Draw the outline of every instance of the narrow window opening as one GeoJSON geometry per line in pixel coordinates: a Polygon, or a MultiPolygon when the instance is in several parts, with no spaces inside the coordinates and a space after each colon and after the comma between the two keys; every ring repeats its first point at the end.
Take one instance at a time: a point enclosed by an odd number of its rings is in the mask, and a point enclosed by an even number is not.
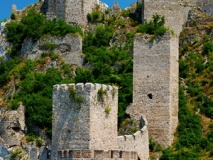
{"type": "Polygon", "coordinates": [[[119,158],[122,158],[122,151],[120,151],[119,154],[119,158]]]}
{"type": "Polygon", "coordinates": [[[111,158],[113,158],[113,151],[111,151],[111,158]]]}
{"type": "Polygon", "coordinates": [[[69,150],[69,158],[72,158],[72,152],[73,151],[69,150]]]}
{"type": "Polygon", "coordinates": [[[151,93],[149,94],[148,95],[149,99],[153,99],[153,95],[151,93]]]}
{"type": "Polygon", "coordinates": [[[50,150],[47,150],[47,159],[50,159],[50,152],[51,154],[50,150]]]}

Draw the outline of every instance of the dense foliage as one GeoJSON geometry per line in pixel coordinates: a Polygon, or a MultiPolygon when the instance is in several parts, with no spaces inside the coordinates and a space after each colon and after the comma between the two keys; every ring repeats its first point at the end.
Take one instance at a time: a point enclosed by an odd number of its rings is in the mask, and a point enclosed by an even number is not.
{"type": "Polygon", "coordinates": [[[89,80],[92,82],[114,85],[119,86],[119,114],[118,112],[119,122],[121,122],[125,117],[125,112],[126,108],[131,101],[132,103],[132,69],[133,65],[132,61],[132,57],[129,53],[122,49],[116,48],[116,47],[112,50],[108,49],[109,42],[113,35],[113,29],[109,26],[99,26],[94,33],[90,33],[84,38],[83,45],[83,51],[86,56],[85,61],[86,65],[91,65],[90,72],[88,75],[83,72],[89,72],[89,69],[81,68],[77,70],[76,82],[85,82],[85,80],[89,80]],[[90,77],[87,76],[90,75],[90,77]]]}
{"type": "Polygon", "coordinates": [[[165,17],[163,16],[161,16],[157,14],[154,14],[152,18],[154,19],[149,22],[145,22],[144,24],[139,25],[138,29],[137,31],[141,33],[146,33],[148,34],[157,36],[158,35],[163,35],[167,30],[168,32],[168,28],[167,28],[163,25],[165,25],[165,17]]]}
{"type": "Polygon", "coordinates": [[[60,19],[47,20],[43,14],[38,13],[33,10],[29,10],[29,11],[26,15],[22,17],[21,21],[12,21],[6,25],[6,37],[7,41],[12,43],[13,45],[10,51],[11,55],[17,55],[17,54],[21,48],[22,44],[26,38],[31,38],[35,41],[36,41],[42,36],[46,34],[48,34],[58,36],[62,36],[69,33],[77,33],[82,34],[80,27],[68,25],[67,23],[60,19]]]}
{"type": "Polygon", "coordinates": [[[36,125],[42,128],[45,128],[47,133],[51,136],[52,112],[52,86],[56,84],[65,83],[71,83],[73,78],[71,74],[70,76],[71,71],[70,66],[62,62],[60,68],[49,68],[44,72],[34,72],[41,63],[45,64],[46,62],[45,58],[38,59],[37,61],[32,61],[30,60],[24,61],[20,59],[16,58],[8,61],[9,62],[2,61],[0,67],[1,65],[0,80],[4,79],[1,84],[2,85],[11,80],[15,81],[15,79],[20,79],[21,81],[15,84],[15,89],[19,91],[14,94],[14,95],[7,97],[10,102],[9,108],[13,109],[17,109],[19,102],[22,102],[26,106],[26,110],[27,126],[36,125]],[[5,79],[5,74],[7,76],[5,79]]]}
{"type": "MultiPolygon", "coordinates": [[[[7,61],[0,59],[0,87],[4,90],[10,90],[12,84],[14,92],[4,97],[9,109],[17,109],[20,100],[26,107],[26,120],[28,127],[35,125],[46,130],[46,133],[51,134],[52,108],[52,87],[54,84],[88,82],[115,85],[119,87],[119,110],[118,112],[119,124],[121,128],[120,134],[129,134],[125,131],[133,133],[137,130],[137,126],[132,119],[123,120],[127,118],[125,114],[126,107],[132,102],[132,82],[133,66],[132,57],[133,39],[135,32],[147,33],[155,36],[164,34],[168,29],[164,26],[165,22],[165,18],[159,15],[154,15],[152,21],[137,26],[140,21],[137,16],[141,14],[140,9],[141,6],[137,6],[135,13],[130,9],[124,10],[120,13],[110,16],[109,11],[102,13],[97,9],[87,16],[90,23],[96,24],[96,26],[88,31],[84,36],[83,45],[84,67],[80,67],[76,69],[76,75],[72,75],[72,67],[64,62],[54,53],[46,54],[36,61],[24,60],[14,57],[7,61]],[[53,60],[57,60],[57,68],[48,67],[47,62],[49,58],[53,60]]],[[[180,76],[179,101],[179,125],[176,134],[176,138],[173,146],[163,150],[163,154],[160,160],[178,160],[191,159],[195,160],[201,157],[209,157],[213,156],[213,124],[211,120],[207,125],[203,123],[202,118],[209,120],[213,119],[213,102],[212,98],[213,82],[213,49],[212,36],[205,35],[203,42],[198,43],[197,37],[192,46],[186,44],[181,47],[179,66],[180,76]],[[191,51],[199,46],[202,51],[191,51]]],[[[55,35],[64,35],[70,33],[82,33],[81,29],[75,26],[71,26],[60,20],[46,20],[43,15],[30,10],[27,15],[22,17],[21,21],[14,20],[7,24],[6,29],[7,37],[7,41],[12,43],[13,46],[10,51],[11,55],[16,55],[21,48],[21,45],[26,38],[31,38],[35,41],[46,34],[55,35]]],[[[159,151],[163,149],[150,138],[150,151],[159,151]]],[[[54,44],[45,43],[47,48],[55,48],[54,44]]],[[[36,138],[30,135],[26,138],[30,141],[36,138]]]]}
{"type": "MultiPolygon", "coordinates": [[[[132,48],[133,37],[134,33],[128,33],[128,43],[124,43],[122,47],[115,45],[113,48],[109,49],[110,40],[113,38],[113,34],[115,27],[119,27],[116,22],[109,25],[101,25],[95,28],[94,31],[90,32],[84,37],[83,46],[83,52],[85,55],[85,67],[76,68],[76,76],[72,75],[71,66],[63,62],[56,68],[48,68],[41,70],[40,68],[46,66],[48,57],[54,60],[61,58],[52,53],[48,54],[44,53],[42,57],[36,61],[28,60],[23,60],[14,57],[8,61],[1,60],[0,73],[0,79],[2,87],[3,87],[12,80],[15,86],[16,93],[7,97],[9,104],[8,108],[17,109],[19,102],[22,102],[26,107],[26,114],[28,129],[31,125],[35,125],[45,129],[49,136],[51,132],[52,110],[52,88],[53,84],[86,82],[101,83],[119,86],[119,123],[125,118],[125,110],[128,104],[132,102],[132,57],[129,53],[132,48]],[[16,83],[15,79],[21,80],[16,83]]],[[[55,19],[51,21],[45,19],[43,15],[30,10],[27,15],[22,17],[21,21],[13,21],[6,25],[7,36],[7,40],[13,44],[11,52],[15,56],[20,49],[23,42],[26,38],[31,38],[35,41],[45,34],[58,35],[63,35],[69,33],[82,32],[79,28],[67,25],[64,21],[55,19]]],[[[45,46],[48,48],[56,47],[46,42],[45,46]]]]}
{"type": "Polygon", "coordinates": [[[206,25],[203,20],[204,16],[202,14],[201,18],[193,22],[199,23],[199,28],[198,26],[186,27],[184,31],[181,34],[180,41],[184,43],[184,44],[180,46],[179,74],[180,78],[179,103],[179,125],[177,129],[176,136],[176,140],[173,146],[169,148],[164,150],[162,155],[161,160],[174,160],[191,159],[195,160],[198,159],[210,159],[213,155],[213,143],[212,139],[213,135],[212,127],[213,125],[212,121],[213,115],[213,101],[212,97],[213,93],[213,85],[212,81],[213,75],[213,36],[208,34],[212,32],[212,28],[209,24],[209,21],[206,25]],[[191,40],[187,39],[192,35],[194,36],[191,40]]]}

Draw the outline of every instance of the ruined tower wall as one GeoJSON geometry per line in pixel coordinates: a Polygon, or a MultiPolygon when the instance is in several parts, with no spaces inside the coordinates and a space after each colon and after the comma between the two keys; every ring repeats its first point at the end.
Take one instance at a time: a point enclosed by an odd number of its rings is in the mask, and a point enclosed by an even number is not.
{"type": "Polygon", "coordinates": [[[83,84],[55,85],[53,93],[53,108],[52,137],[52,157],[58,157],[58,151],[67,150],[74,150],[78,149],[87,150],[101,149],[106,150],[117,149],[117,110],[118,106],[117,101],[118,101],[117,96],[118,92],[117,88],[109,86],[87,83],[88,84],[83,84]],[[103,93],[100,98],[100,89],[103,93]]]}
{"type": "MultiPolygon", "coordinates": [[[[145,7],[144,16],[145,20],[150,21],[152,18],[153,14],[157,13],[157,14],[165,16],[166,20],[166,26],[170,28],[172,30],[174,30],[175,34],[179,35],[180,31],[181,32],[183,24],[184,24],[187,19],[188,15],[188,12],[190,8],[186,3],[185,0],[157,0],[159,1],[153,0],[145,0],[145,7]]],[[[140,3],[141,0],[139,0],[140,3]]]]}
{"type": "Polygon", "coordinates": [[[45,2],[47,5],[47,10],[46,14],[47,18],[52,19],[55,15],[55,4],[54,0],[45,0],[45,2]]]}
{"type": "Polygon", "coordinates": [[[142,35],[136,35],[134,42],[134,57],[133,80],[133,104],[129,106],[126,112],[135,118],[139,120],[140,117],[139,114],[144,114],[148,121],[149,134],[155,141],[163,146],[167,146],[171,145],[173,139],[173,135],[178,123],[177,115],[178,113],[178,71],[178,38],[172,37],[167,32],[164,36],[158,37],[153,41],[155,42],[150,42],[150,36],[148,35],[140,36],[142,35]]]}
{"type": "Polygon", "coordinates": [[[132,135],[118,136],[118,142],[119,150],[132,151],[138,152],[137,153],[141,160],[148,160],[149,158],[149,139],[148,134],[147,121],[145,125],[140,131],[138,131],[132,135]]]}
{"type": "Polygon", "coordinates": [[[51,19],[55,17],[63,19],[68,23],[72,23],[83,24],[87,22],[87,14],[92,12],[92,11],[97,3],[99,3],[99,0],[48,0],[44,1],[47,3],[47,14],[46,12],[47,17],[51,19]]]}
{"type": "Polygon", "coordinates": [[[66,10],[65,17],[66,22],[71,23],[75,22],[74,23],[82,24],[83,20],[83,0],[66,0],[66,4],[65,2],[66,8],[65,6],[66,10]]]}

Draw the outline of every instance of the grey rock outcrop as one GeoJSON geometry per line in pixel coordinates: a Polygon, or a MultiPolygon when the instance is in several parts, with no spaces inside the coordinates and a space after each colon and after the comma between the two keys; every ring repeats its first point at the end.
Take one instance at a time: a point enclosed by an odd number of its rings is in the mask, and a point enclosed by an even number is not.
{"type": "Polygon", "coordinates": [[[81,66],[83,62],[82,53],[82,39],[80,36],[68,34],[68,35],[62,37],[50,36],[46,36],[41,38],[36,42],[35,42],[31,39],[25,40],[25,41],[22,46],[21,53],[20,51],[20,56],[27,59],[31,59],[33,60],[40,57],[44,53],[55,53],[60,55],[67,63],[72,64],[79,66],[81,66]]]}
{"type": "Polygon", "coordinates": [[[1,158],[3,158],[10,153],[4,148],[4,147],[0,145],[0,159],[1,160],[1,158]]]}
{"type": "Polygon", "coordinates": [[[6,146],[11,147],[15,146],[19,146],[21,145],[21,141],[24,136],[25,122],[25,111],[24,106],[20,104],[20,105],[18,109],[19,110],[15,110],[6,112],[3,118],[0,122],[0,136],[4,141],[6,145],[6,146]]]}
{"type": "Polygon", "coordinates": [[[213,0],[203,0],[198,2],[198,6],[200,7],[202,11],[206,13],[207,15],[212,16],[213,16],[213,0]]]}
{"type": "Polygon", "coordinates": [[[7,47],[10,47],[10,44],[6,41],[5,26],[8,22],[2,22],[0,25],[0,57],[2,57],[2,56],[6,58],[7,57],[9,56],[7,55],[6,52],[7,47]]]}

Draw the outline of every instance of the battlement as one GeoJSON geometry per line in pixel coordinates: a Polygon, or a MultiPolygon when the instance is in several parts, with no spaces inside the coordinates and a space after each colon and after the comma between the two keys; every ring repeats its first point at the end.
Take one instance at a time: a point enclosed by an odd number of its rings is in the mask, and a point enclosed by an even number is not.
{"type": "MultiPolygon", "coordinates": [[[[77,83],[79,84],[68,84],[54,85],[53,88],[54,91],[65,91],[63,92],[69,91],[70,88],[74,89],[77,92],[97,92],[101,89],[106,91],[108,96],[108,93],[111,94],[116,94],[114,93],[118,91],[118,88],[117,87],[108,85],[101,84],[85,83],[87,84],[81,83],[77,83]]],[[[116,95],[112,96],[114,97],[116,95]]]]}
{"type": "Polygon", "coordinates": [[[97,149],[109,150],[118,149],[117,142],[117,123],[118,101],[118,91],[117,87],[106,85],[87,83],[85,84],[81,83],[76,84],[67,84],[57,85],[53,86],[53,136],[52,134],[53,140],[53,157],[57,155],[57,151],[67,149],[71,150],[80,149],[92,150],[97,149]]]}
{"type": "Polygon", "coordinates": [[[61,150],[63,151],[58,151],[58,154],[57,159],[60,160],[67,159],[74,160],[78,160],[83,158],[85,160],[117,160],[115,159],[124,160],[138,160],[138,157],[137,152],[129,151],[111,150],[61,150]]]}
{"type": "Polygon", "coordinates": [[[138,131],[132,135],[128,135],[120,136],[117,137],[119,149],[121,150],[130,151],[136,151],[138,155],[139,158],[140,156],[140,159],[147,160],[149,157],[149,143],[148,130],[147,126],[148,124],[146,119],[144,117],[145,125],[140,129],[142,130],[138,131]]]}

